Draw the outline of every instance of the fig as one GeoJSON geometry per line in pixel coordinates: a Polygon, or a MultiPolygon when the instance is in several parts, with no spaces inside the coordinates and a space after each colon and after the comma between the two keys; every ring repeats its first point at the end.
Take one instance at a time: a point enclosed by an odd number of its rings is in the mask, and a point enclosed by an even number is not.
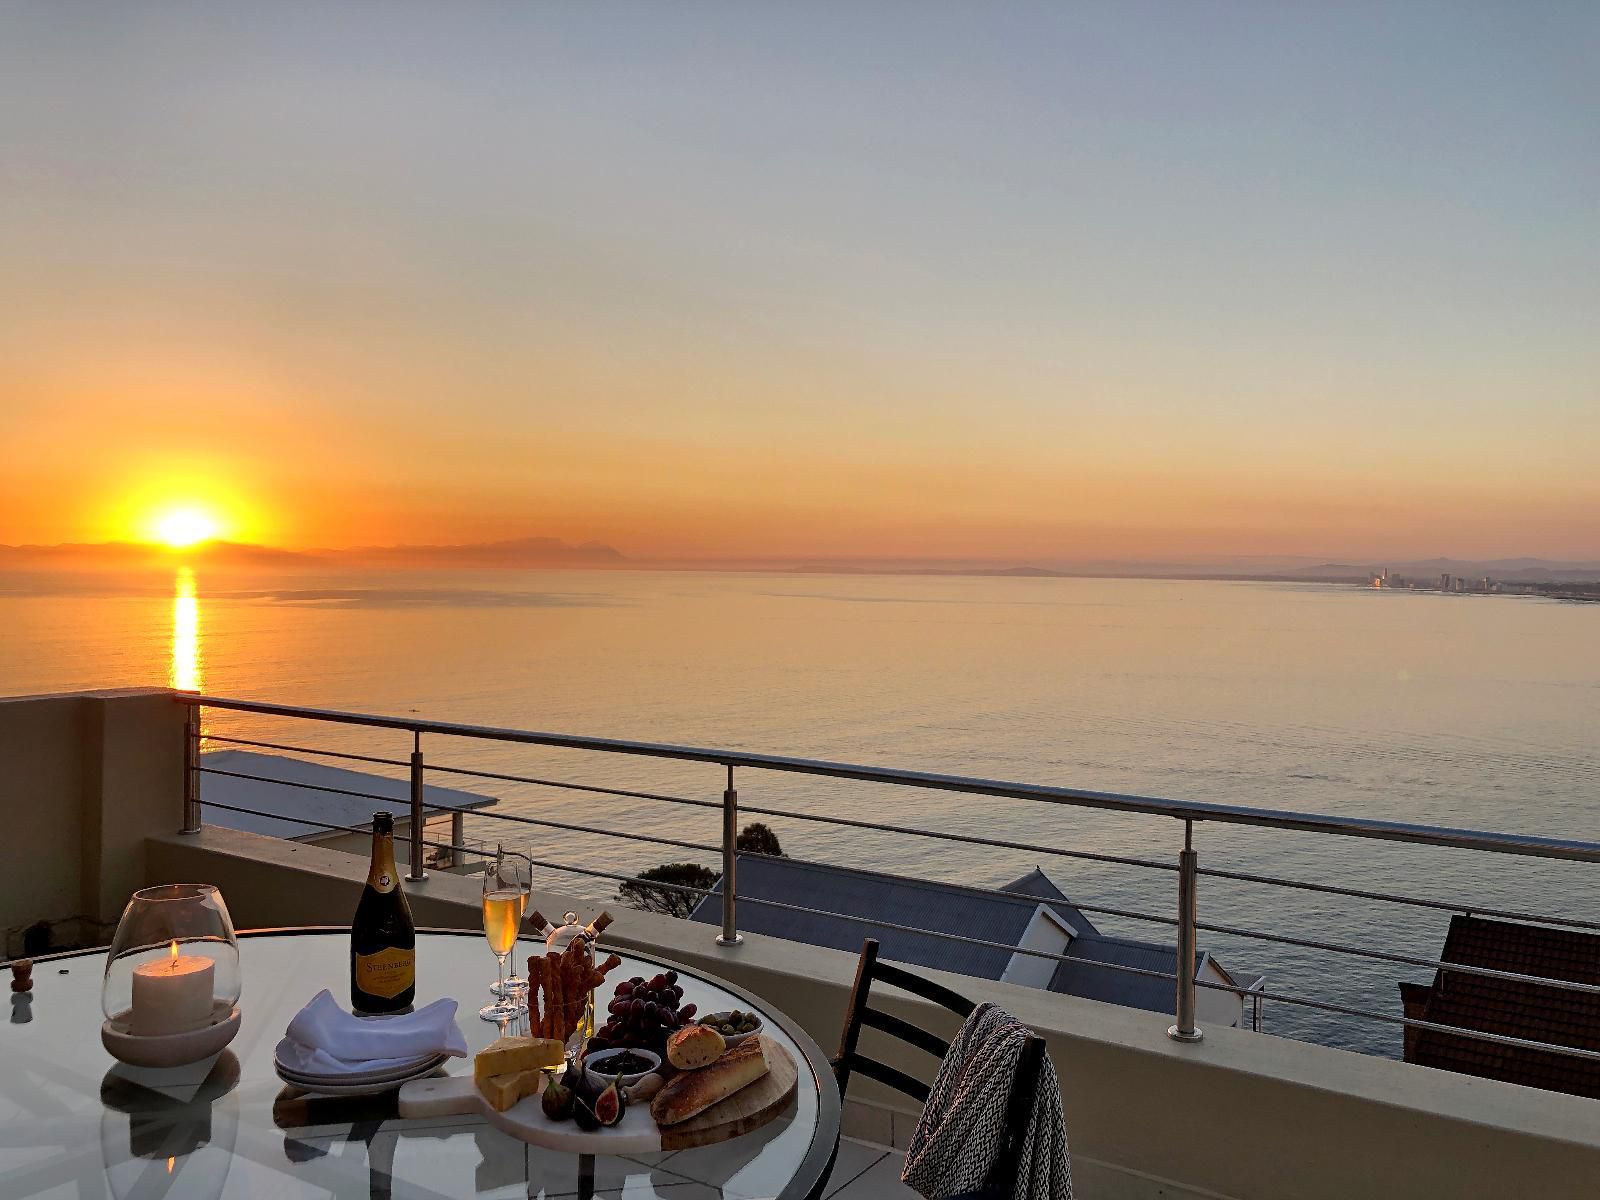
{"type": "Polygon", "coordinates": [[[597,1131],[601,1126],[600,1122],[591,1108],[581,1097],[574,1095],[573,1111],[572,1115],[579,1129],[589,1132],[597,1131]]]}
{"type": "Polygon", "coordinates": [[[596,1099],[594,1106],[594,1116],[602,1126],[611,1127],[617,1125],[621,1120],[627,1108],[627,1097],[620,1085],[621,1076],[619,1073],[596,1099]]]}
{"type": "Polygon", "coordinates": [[[558,1080],[551,1079],[545,1087],[541,1101],[543,1113],[551,1121],[560,1122],[569,1119],[574,1115],[575,1099],[573,1091],[558,1080]]]}

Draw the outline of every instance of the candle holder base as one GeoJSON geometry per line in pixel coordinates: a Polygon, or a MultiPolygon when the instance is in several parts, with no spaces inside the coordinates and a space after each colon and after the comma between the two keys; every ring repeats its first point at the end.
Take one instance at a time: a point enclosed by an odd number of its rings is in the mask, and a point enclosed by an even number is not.
{"type": "Polygon", "coordinates": [[[125,1012],[106,1020],[102,1024],[102,1043],[108,1053],[121,1062],[135,1066],[164,1068],[190,1064],[220,1053],[234,1038],[240,1026],[241,1014],[238,1006],[219,1004],[214,1007],[211,1023],[197,1029],[165,1035],[141,1035],[130,1033],[125,1012]]]}

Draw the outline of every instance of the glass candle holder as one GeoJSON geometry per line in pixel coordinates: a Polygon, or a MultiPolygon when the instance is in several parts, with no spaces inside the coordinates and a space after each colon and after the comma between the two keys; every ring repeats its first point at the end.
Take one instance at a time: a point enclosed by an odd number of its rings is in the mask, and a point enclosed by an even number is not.
{"type": "Polygon", "coordinates": [[[122,915],[108,957],[102,992],[102,1007],[109,1027],[127,1038],[163,1038],[194,1033],[228,1021],[242,992],[238,942],[229,913],[218,888],[207,884],[169,884],[135,891],[122,915]]]}

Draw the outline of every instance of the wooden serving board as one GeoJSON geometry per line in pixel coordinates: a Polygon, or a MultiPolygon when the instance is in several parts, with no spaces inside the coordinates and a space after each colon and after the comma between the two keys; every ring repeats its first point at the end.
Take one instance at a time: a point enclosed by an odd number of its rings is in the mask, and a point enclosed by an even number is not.
{"type": "Polygon", "coordinates": [[[443,1076],[407,1082],[399,1090],[399,1114],[403,1119],[453,1115],[480,1115],[491,1125],[521,1140],[551,1149],[580,1154],[634,1154],[691,1148],[722,1142],[760,1128],[787,1109],[799,1083],[796,1062],[782,1045],[764,1036],[760,1038],[769,1066],[768,1074],[691,1119],[667,1128],[658,1127],[651,1115],[648,1101],[631,1103],[618,1125],[589,1132],[579,1129],[573,1121],[553,1122],[544,1116],[538,1095],[525,1098],[504,1113],[495,1111],[482,1096],[470,1075],[443,1076]]]}

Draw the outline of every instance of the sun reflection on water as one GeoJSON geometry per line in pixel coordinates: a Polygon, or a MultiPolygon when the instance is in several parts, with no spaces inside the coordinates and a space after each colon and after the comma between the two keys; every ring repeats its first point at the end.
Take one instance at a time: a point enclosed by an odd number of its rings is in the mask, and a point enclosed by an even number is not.
{"type": "Polygon", "coordinates": [[[168,685],[178,690],[189,691],[202,691],[202,680],[200,638],[200,615],[194,571],[189,566],[177,568],[172,613],[172,651],[168,685]]]}

